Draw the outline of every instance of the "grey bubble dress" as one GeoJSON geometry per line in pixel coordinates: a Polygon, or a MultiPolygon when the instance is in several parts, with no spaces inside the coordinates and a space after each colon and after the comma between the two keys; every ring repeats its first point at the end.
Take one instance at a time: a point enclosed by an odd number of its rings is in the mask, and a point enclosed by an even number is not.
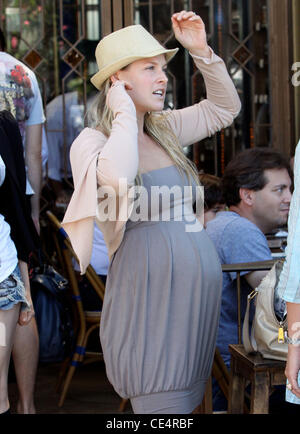
{"type": "MultiPolygon", "coordinates": [[[[128,221],[122,243],[113,257],[109,270],[102,315],[100,335],[108,378],[120,396],[131,399],[132,406],[135,413],[191,413],[201,402],[212,365],[219,314],[221,291],[221,268],[215,248],[204,230],[193,232],[186,231],[194,224],[200,229],[193,213],[191,196],[175,194],[170,203],[169,209],[164,209],[164,202],[152,214],[152,221],[128,221]],[[162,221],[170,213],[170,221],[162,221]]],[[[151,206],[151,186],[180,186],[181,192],[188,181],[179,172],[175,165],[143,174],[143,186],[147,189],[149,202],[151,206]]]]}
{"type": "MultiPolygon", "coordinates": [[[[155,217],[148,221],[120,218],[120,211],[127,210],[127,192],[121,195],[118,189],[120,178],[126,178],[129,185],[133,183],[139,167],[138,132],[135,109],[123,90],[115,85],[114,90],[118,106],[109,138],[97,129],[85,128],[72,145],[70,155],[74,184],[74,192],[63,221],[63,226],[69,236],[80,263],[80,269],[83,274],[89,262],[92,249],[94,219],[103,233],[111,261],[108,276],[100,326],[100,335],[108,378],[119,395],[130,399],[135,413],[190,413],[201,403],[207,379],[210,374],[213,358],[219,315],[221,295],[221,268],[214,246],[203,229],[189,232],[186,225],[188,220],[190,229],[195,218],[192,208],[192,197],[180,195],[152,210],[150,187],[175,186],[182,190],[188,183],[174,165],[143,174],[143,184],[148,193],[148,212],[155,217]],[[114,206],[108,219],[97,220],[98,200],[98,186],[108,186],[117,193],[119,204],[119,214],[114,217],[114,206]],[[169,221],[163,217],[170,212],[169,221]]],[[[207,98],[190,107],[165,113],[170,128],[183,148],[201,140],[232,124],[234,118],[240,111],[240,100],[222,59],[211,50],[211,58],[192,57],[206,84],[207,98]]],[[[114,203],[113,193],[109,203],[114,203]]]]}

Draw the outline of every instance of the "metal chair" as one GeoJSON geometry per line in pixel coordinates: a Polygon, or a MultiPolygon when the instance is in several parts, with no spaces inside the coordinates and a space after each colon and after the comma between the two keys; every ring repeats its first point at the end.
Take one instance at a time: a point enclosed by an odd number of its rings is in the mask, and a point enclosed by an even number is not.
{"type": "MultiPolygon", "coordinates": [[[[78,259],[73,249],[69,238],[56,217],[51,211],[47,211],[47,215],[53,229],[53,237],[55,237],[55,244],[58,251],[58,257],[63,259],[66,276],[69,280],[71,295],[73,301],[76,323],[75,331],[76,343],[73,354],[63,362],[59,376],[57,390],[61,392],[58,406],[61,407],[64,402],[73,376],[77,367],[81,364],[90,363],[96,361],[103,360],[102,352],[86,351],[87,343],[91,334],[95,329],[99,329],[101,317],[101,311],[85,311],[82,302],[79,289],[77,277],[72,264],[72,257],[78,262],[78,259]]],[[[92,287],[98,295],[100,300],[104,299],[105,286],[91,265],[89,265],[85,274],[92,287]]]]}

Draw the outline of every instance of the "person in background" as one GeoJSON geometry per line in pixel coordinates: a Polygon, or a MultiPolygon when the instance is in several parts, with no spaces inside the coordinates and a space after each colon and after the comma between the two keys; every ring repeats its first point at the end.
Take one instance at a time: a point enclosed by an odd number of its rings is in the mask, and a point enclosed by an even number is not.
{"type": "Polygon", "coordinates": [[[206,228],[208,222],[215,218],[218,212],[225,210],[226,204],[225,206],[222,190],[222,185],[221,180],[219,177],[209,174],[202,173],[198,175],[201,184],[204,188],[204,227],[206,228]]]}
{"type": "MultiPolygon", "coordinates": [[[[41,96],[35,74],[28,67],[5,51],[6,43],[3,33],[0,29],[0,110],[8,110],[14,116],[18,123],[22,138],[27,173],[26,186],[26,193],[31,205],[31,214],[38,233],[40,233],[39,219],[40,205],[40,194],[42,178],[42,128],[45,120],[41,96]]],[[[18,412],[23,413],[35,413],[35,407],[33,397],[39,350],[39,338],[35,318],[25,327],[17,326],[14,338],[14,343],[12,352],[19,393],[18,412]]]]}
{"type": "MultiPolygon", "coordinates": [[[[26,185],[26,180],[22,141],[17,122],[8,111],[0,111],[0,117],[0,414],[11,412],[8,397],[7,380],[10,357],[15,338],[17,323],[19,327],[27,327],[34,317],[34,311],[31,298],[28,271],[29,254],[39,246],[39,238],[31,216],[25,193],[26,185]]],[[[28,350],[24,341],[23,350],[25,356],[28,350]]]]}
{"type": "MultiPolygon", "coordinates": [[[[226,166],[222,181],[222,186],[225,203],[229,207],[228,211],[218,213],[216,218],[210,221],[207,225],[206,231],[216,247],[220,260],[222,264],[231,264],[264,261],[272,259],[271,252],[265,235],[275,229],[281,227],[287,223],[291,196],[291,187],[292,179],[289,161],[281,154],[273,149],[265,148],[254,148],[238,153],[226,166]]],[[[222,302],[219,328],[217,338],[217,346],[228,369],[230,368],[230,356],[228,345],[238,343],[236,271],[223,274],[222,302]]],[[[241,319],[243,322],[247,301],[247,296],[261,281],[268,271],[240,272],[241,278],[241,319]]],[[[227,409],[227,403],[219,387],[214,382],[213,393],[214,411],[223,411],[227,409]]],[[[253,312],[249,315],[253,318],[253,312]]]]}
{"type": "Polygon", "coordinates": [[[288,224],[288,234],[286,252],[286,257],[280,277],[278,288],[279,294],[286,302],[287,306],[287,314],[288,330],[286,338],[288,345],[288,354],[285,374],[287,378],[286,401],[295,404],[300,404],[300,268],[299,264],[300,252],[300,140],[296,148],[294,162],[294,187],[288,224]]]}

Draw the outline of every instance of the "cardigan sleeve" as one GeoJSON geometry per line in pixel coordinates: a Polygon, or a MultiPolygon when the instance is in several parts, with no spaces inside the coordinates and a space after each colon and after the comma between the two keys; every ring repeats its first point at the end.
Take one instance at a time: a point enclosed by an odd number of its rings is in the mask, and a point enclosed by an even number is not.
{"type": "Polygon", "coordinates": [[[192,55],[195,64],[202,74],[206,85],[207,99],[204,100],[192,106],[182,109],[168,112],[168,121],[173,131],[178,138],[182,146],[186,146],[211,136],[218,131],[231,125],[234,119],[240,111],[241,107],[241,102],[233,83],[228,73],[223,60],[219,57],[211,50],[211,58],[204,58],[192,55]]]}
{"type": "Polygon", "coordinates": [[[114,119],[112,123],[112,128],[111,133],[99,155],[97,167],[97,179],[99,185],[111,186],[116,190],[118,190],[120,177],[126,179],[128,185],[132,185],[137,174],[139,162],[138,153],[138,131],[136,113],[134,105],[124,91],[121,86],[114,86],[114,99],[117,99],[117,106],[114,112],[114,119]]]}
{"type": "MultiPolygon", "coordinates": [[[[79,260],[81,273],[85,272],[91,258],[94,222],[97,212],[98,193],[97,188],[97,181],[100,186],[109,186],[117,190],[119,185],[119,179],[123,177],[133,184],[138,168],[137,133],[137,121],[134,107],[121,100],[113,124],[112,132],[108,138],[100,131],[86,127],[75,140],[71,146],[70,156],[74,185],[74,191],[65,214],[62,224],[68,235],[79,260]]],[[[107,230],[112,241],[114,235],[119,233],[116,227],[109,226],[107,230]]]]}

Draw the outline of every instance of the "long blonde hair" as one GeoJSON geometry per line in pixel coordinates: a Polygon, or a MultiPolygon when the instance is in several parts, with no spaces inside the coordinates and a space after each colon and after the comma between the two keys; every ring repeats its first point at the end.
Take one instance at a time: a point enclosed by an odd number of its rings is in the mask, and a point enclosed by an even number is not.
{"type": "MultiPolygon", "coordinates": [[[[194,164],[184,153],[178,139],[170,128],[167,118],[168,118],[167,112],[155,113],[150,112],[145,115],[144,124],[144,131],[161,146],[179,169],[182,175],[186,174],[188,178],[189,183],[191,183],[191,178],[195,181],[198,186],[199,180],[197,168],[194,164]]],[[[114,118],[112,110],[106,105],[106,97],[110,87],[110,79],[107,79],[101,88],[97,96],[92,103],[87,113],[88,125],[92,128],[96,128],[102,132],[105,136],[109,137],[112,129],[112,123],[114,118]]],[[[138,173],[136,180],[136,184],[141,184],[141,177],[138,173]]]]}

